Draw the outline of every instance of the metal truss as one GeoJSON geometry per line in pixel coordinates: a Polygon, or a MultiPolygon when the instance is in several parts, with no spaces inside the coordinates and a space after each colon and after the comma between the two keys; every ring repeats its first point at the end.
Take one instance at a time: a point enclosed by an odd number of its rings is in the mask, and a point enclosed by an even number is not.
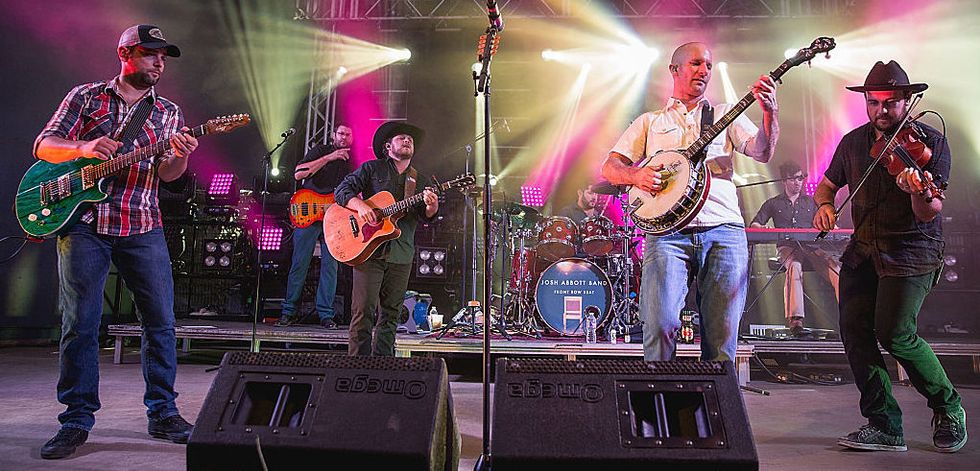
{"type": "MultiPolygon", "coordinates": [[[[706,18],[753,18],[834,17],[851,15],[863,1],[859,0],[498,0],[501,12],[507,18],[571,18],[581,9],[581,4],[598,7],[616,18],[644,18],[648,17],[701,19],[706,18]]],[[[451,20],[480,19],[486,17],[486,2],[482,0],[296,0],[295,20],[335,21],[382,20],[451,20]]]]}

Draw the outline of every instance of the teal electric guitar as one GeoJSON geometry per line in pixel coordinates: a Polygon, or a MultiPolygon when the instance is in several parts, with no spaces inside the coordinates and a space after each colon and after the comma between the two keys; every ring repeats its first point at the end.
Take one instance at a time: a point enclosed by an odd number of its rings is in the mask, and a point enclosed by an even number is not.
{"type": "MultiPolygon", "coordinates": [[[[15,204],[16,215],[21,228],[30,236],[41,238],[54,236],[69,228],[80,219],[88,205],[102,201],[108,198],[105,188],[109,177],[139,162],[160,154],[171,148],[168,137],[148,146],[108,160],[93,158],[79,158],[71,161],[55,164],[40,160],[30,167],[22,179],[17,192],[15,204]]],[[[212,119],[188,132],[195,137],[216,133],[225,133],[245,125],[251,120],[248,114],[239,114],[212,119]]]]}

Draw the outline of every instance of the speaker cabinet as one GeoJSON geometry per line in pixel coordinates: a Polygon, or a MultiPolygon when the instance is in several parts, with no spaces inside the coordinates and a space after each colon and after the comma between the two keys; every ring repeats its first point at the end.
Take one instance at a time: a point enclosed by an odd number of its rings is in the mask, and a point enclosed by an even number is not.
{"type": "Polygon", "coordinates": [[[418,358],[351,357],[310,353],[264,353],[228,352],[225,357],[203,405],[187,447],[187,470],[334,469],[380,469],[383,465],[396,469],[433,470],[457,469],[460,438],[455,422],[445,362],[436,358],[418,358]]]}
{"type": "Polygon", "coordinates": [[[621,465],[662,464],[684,469],[758,470],[758,458],[732,362],[646,362],[638,360],[600,360],[568,361],[549,359],[500,359],[497,363],[491,448],[493,471],[517,469],[606,469],[621,465]]]}

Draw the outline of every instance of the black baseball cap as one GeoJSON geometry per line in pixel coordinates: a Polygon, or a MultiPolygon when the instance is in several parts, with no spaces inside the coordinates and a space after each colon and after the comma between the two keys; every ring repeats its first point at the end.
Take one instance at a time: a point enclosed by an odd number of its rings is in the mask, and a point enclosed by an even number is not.
{"type": "Polygon", "coordinates": [[[141,24],[129,27],[122,33],[119,39],[118,47],[140,46],[150,49],[166,49],[166,55],[173,57],[179,57],[181,54],[178,47],[167,42],[158,26],[152,25],[141,24]]]}

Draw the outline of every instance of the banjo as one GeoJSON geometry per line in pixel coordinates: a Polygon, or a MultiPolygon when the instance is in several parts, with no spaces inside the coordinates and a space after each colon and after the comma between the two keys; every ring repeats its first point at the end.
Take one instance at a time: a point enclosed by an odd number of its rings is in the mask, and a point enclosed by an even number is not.
{"type": "MultiPolygon", "coordinates": [[[[681,150],[662,150],[638,164],[639,167],[662,166],[663,190],[653,194],[632,185],[629,190],[629,204],[626,210],[631,215],[635,225],[645,233],[658,236],[674,232],[682,228],[696,216],[706,201],[710,185],[710,172],[706,169],[704,149],[756,100],[750,91],[734,106],[714,124],[702,130],[701,136],[688,148],[681,150]]],[[[799,50],[794,57],[788,59],[768,74],[777,83],[789,69],[811,60],[819,53],[827,53],[835,47],[834,38],[819,37],[810,46],[799,50]]]]}

